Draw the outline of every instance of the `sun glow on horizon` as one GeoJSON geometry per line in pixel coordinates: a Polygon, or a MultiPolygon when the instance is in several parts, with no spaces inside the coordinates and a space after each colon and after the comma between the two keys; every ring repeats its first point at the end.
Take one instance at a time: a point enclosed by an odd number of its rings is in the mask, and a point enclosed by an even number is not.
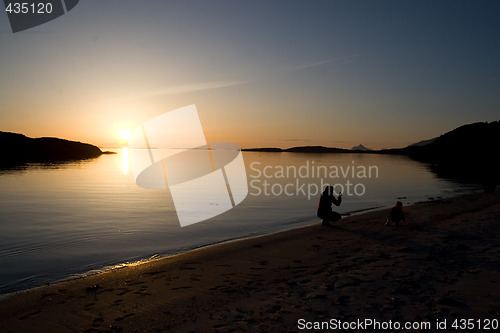
{"type": "Polygon", "coordinates": [[[123,129],[119,131],[119,136],[122,141],[123,142],[127,142],[131,135],[131,132],[127,129],[123,129]]]}

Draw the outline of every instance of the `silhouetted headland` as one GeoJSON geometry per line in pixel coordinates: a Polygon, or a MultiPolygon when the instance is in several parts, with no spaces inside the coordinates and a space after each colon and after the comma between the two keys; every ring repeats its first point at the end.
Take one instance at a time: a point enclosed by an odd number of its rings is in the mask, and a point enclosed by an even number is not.
{"type": "Polygon", "coordinates": [[[489,123],[483,122],[464,125],[442,135],[431,142],[431,143],[419,146],[413,145],[409,146],[404,149],[408,155],[414,159],[433,163],[448,164],[468,164],[472,163],[484,166],[485,163],[498,161],[500,150],[500,121],[489,123]]]}
{"type": "Polygon", "coordinates": [[[0,131],[0,165],[6,166],[13,165],[17,165],[30,162],[61,162],[65,161],[86,159],[98,157],[104,153],[99,148],[90,144],[49,137],[37,138],[30,138],[20,134],[0,131]]]}
{"type": "Polygon", "coordinates": [[[488,192],[493,191],[495,186],[499,183],[500,157],[500,121],[496,121],[490,123],[482,122],[465,125],[455,129],[442,135],[432,142],[426,145],[420,146],[412,146],[405,148],[404,153],[416,160],[429,163],[432,170],[442,177],[482,183],[488,192]]]}

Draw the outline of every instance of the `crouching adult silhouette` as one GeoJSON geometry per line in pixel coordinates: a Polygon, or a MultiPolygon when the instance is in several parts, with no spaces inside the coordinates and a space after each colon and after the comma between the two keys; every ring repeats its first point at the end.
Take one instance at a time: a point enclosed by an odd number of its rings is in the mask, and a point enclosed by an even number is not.
{"type": "Polygon", "coordinates": [[[326,226],[330,225],[330,222],[335,222],[341,220],[341,215],[338,213],[332,210],[332,204],[339,206],[342,201],[342,195],[340,192],[336,198],[334,192],[334,186],[326,186],[323,192],[320,197],[317,212],[317,216],[322,220],[322,224],[326,226]]]}

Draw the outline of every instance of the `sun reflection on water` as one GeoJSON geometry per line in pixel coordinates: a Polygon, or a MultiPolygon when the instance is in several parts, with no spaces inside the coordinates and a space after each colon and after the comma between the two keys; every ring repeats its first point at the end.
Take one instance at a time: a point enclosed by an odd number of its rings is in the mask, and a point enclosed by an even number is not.
{"type": "Polygon", "coordinates": [[[125,176],[128,172],[129,168],[129,158],[128,147],[123,147],[122,150],[122,171],[125,176]]]}

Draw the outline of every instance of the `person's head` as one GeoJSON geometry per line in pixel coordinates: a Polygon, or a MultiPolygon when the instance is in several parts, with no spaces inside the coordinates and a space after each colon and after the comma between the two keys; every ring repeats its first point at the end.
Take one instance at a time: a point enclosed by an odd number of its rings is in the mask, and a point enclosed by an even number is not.
{"type": "Polygon", "coordinates": [[[324,190],[323,194],[331,196],[332,194],[333,196],[334,191],[334,187],[332,186],[326,186],[324,190]]]}
{"type": "Polygon", "coordinates": [[[401,201],[397,201],[396,204],[396,206],[402,208],[403,206],[402,202],[401,201]]]}

